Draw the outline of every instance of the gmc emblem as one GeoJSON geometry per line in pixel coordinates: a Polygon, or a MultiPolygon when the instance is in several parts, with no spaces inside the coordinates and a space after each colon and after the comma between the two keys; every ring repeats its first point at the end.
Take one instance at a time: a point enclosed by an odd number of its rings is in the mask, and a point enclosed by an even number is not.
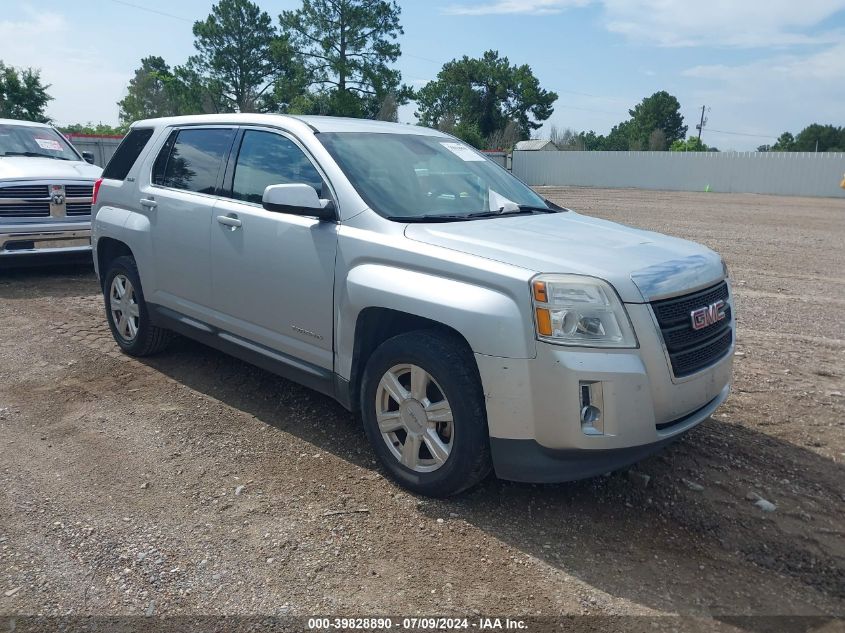
{"type": "Polygon", "coordinates": [[[693,330],[700,330],[718,322],[725,318],[724,308],[726,304],[722,299],[705,307],[694,310],[690,313],[693,330]]]}

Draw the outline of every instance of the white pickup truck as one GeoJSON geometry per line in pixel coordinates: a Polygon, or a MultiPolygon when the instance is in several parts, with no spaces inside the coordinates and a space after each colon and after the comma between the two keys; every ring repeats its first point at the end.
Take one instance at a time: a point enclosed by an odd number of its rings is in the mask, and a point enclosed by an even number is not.
{"type": "Polygon", "coordinates": [[[89,252],[92,192],[94,183],[103,170],[88,162],[93,159],[80,153],[51,125],[17,120],[0,119],[0,265],[7,259],[48,254],[65,254],[89,252]]]}

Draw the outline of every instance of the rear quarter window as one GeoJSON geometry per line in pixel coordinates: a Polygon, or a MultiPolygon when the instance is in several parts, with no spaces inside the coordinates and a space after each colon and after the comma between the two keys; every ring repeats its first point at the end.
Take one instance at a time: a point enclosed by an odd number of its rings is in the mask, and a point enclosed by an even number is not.
{"type": "Polygon", "coordinates": [[[130,131],[128,135],[121,142],[116,151],[104,169],[102,176],[105,179],[124,180],[153,134],[153,130],[148,128],[137,128],[130,131]]]}

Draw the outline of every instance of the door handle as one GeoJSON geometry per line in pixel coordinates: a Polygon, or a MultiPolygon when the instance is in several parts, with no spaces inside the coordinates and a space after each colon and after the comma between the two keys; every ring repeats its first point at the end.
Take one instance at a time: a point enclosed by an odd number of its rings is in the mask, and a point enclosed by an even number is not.
{"type": "Polygon", "coordinates": [[[242,226],[241,220],[234,215],[221,215],[216,218],[218,222],[222,225],[227,226],[234,230],[242,226]]]}
{"type": "Polygon", "coordinates": [[[155,209],[157,206],[157,202],[153,199],[146,198],[142,198],[140,201],[141,206],[151,209],[155,209]]]}

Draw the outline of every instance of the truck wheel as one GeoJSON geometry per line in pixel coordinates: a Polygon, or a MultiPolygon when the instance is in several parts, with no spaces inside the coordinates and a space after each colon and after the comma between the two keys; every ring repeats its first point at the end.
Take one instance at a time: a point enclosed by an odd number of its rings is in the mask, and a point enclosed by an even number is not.
{"type": "Polygon", "coordinates": [[[113,336],[121,350],[130,355],[142,357],[154,354],[166,348],[172,338],[172,332],[151,324],[134,257],[122,256],[110,261],[104,279],[104,296],[107,321],[113,336]]]}
{"type": "Polygon", "coordinates": [[[429,496],[444,497],[466,490],[481,481],[491,471],[491,463],[485,403],[477,367],[471,351],[454,338],[435,331],[422,330],[399,335],[388,340],[378,347],[368,361],[361,384],[361,413],[366,433],[381,463],[396,481],[412,491],[429,496]]]}

